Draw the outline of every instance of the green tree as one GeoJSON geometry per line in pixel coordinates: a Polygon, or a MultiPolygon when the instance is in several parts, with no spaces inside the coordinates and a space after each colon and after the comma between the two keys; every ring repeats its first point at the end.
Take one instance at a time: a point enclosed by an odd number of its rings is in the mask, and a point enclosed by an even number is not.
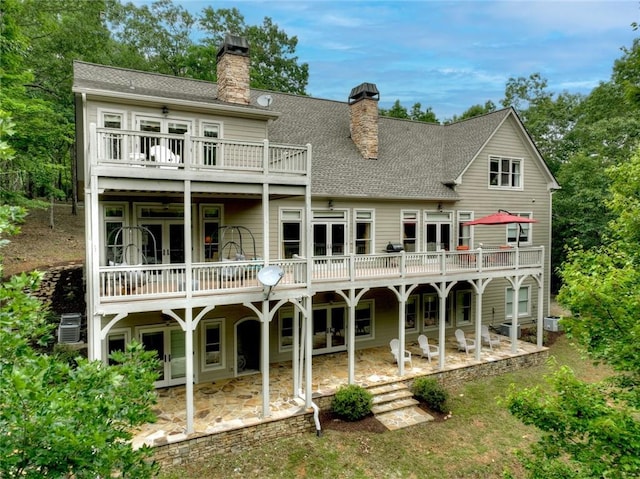
{"type": "Polygon", "coordinates": [[[606,172],[610,178],[610,196],[606,203],[613,216],[601,244],[588,249],[577,243],[571,248],[561,271],[563,285],[558,298],[574,315],[562,321],[568,333],[591,359],[609,364],[617,373],[603,384],[586,384],[578,380],[567,368],[558,370],[551,379],[552,393],[536,389],[521,391],[511,390],[506,402],[510,411],[525,423],[534,425],[544,432],[542,439],[524,459],[531,477],[622,478],[640,476],[640,343],[637,339],[640,335],[640,258],[637,246],[640,239],[640,148],[629,161],[609,167],[606,172]]]}
{"type": "Polygon", "coordinates": [[[459,116],[455,115],[452,118],[445,121],[447,124],[456,122],[482,115],[488,113],[492,112],[496,110],[496,106],[491,100],[487,100],[484,105],[478,104],[474,105],[470,107],[466,110],[459,116]]]}
{"type": "Polygon", "coordinates": [[[437,118],[431,107],[427,107],[423,112],[421,103],[417,102],[416,101],[409,112],[401,103],[397,98],[396,100],[390,109],[379,109],[379,115],[388,117],[432,123],[439,123],[437,118]]]}
{"type": "MultiPolygon", "coordinates": [[[[152,449],[144,447],[134,450],[129,443],[134,427],[155,419],[150,407],[156,402],[153,383],[156,378],[154,354],[143,350],[141,344],[131,344],[126,351],[112,355],[115,365],[107,366],[97,361],[91,362],[63,351],[49,353],[52,328],[47,311],[37,299],[27,292],[38,289],[40,273],[15,275],[0,286],[0,468],[3,478],[41,478],[152,477],[158,468],[149,459],[152,449]]],[[[17,231],[15,224],[25,216],[24,208],[1,205],[0,210],[0,239],[6,243],[6,235],[17,231]]]]}

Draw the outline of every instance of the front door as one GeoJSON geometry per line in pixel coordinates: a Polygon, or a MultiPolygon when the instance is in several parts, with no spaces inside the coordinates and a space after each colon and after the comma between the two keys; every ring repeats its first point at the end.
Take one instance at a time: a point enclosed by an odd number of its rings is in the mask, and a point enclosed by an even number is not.
{"type": "Polygon", "coordinates": [[[346,225],[343,223],[314,223],[313,227],[314,249],[314,256],[338,256],[346,254],[346,225]]]}
{"type": "Polygon", "coordinates": [[[140,341],[148,351],[155,351],[159,363],[157,368],[158,378],[154,385],[158,388],[171,386],[185,383],[186,374],[185,353],[185,333],[179,327],[158,327],[154,328],[144,328],[139,331],[139,337],[140,341]]]}
{"type": "Polygon", "coordinates": [[[313,310],[313,354],[344,350],[346,349],[346,310],[344,306],[331,306],[313,310]]]}

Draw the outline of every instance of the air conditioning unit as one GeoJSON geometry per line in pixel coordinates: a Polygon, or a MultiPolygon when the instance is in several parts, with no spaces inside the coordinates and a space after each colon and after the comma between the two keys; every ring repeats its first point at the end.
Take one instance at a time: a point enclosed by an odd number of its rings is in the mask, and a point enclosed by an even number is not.
{"type": "Polygon", "coordinates": [[[58,331],[58,343],[76,343],[80,341],[81,313],[65,313],[61,315],[61,319],[58,331]]]}
{"type": "MultiPolygon", "coordinates": [[[[504,322],[499,325],[499,330],[501,335],[506,336],[510,338],[511,336],[512,323],[510,322],[504,322]]],[[[520,339],[521,333],[521,331],[519,323],[517,327],[516,337],[520,339]]]]}
{"type": "Polygon", "coordinates": [[[559,331],[559,324],[560,318],[556,316],[550,316],[544,318],[543,328],[547,331],[555,332],[559,331]]]}

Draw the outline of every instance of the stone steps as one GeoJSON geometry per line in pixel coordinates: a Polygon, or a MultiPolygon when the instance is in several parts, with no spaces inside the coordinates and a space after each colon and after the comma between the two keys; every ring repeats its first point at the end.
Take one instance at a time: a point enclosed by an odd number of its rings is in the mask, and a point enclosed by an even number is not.
{"type": "Polygon", "coordinates": [[[415,400],[412,393],[403,382],[399,382],[373,387],[368,389],[373,395],[373,403],[372,412],[377,419],[390,430],[394,430],[426,422],[433,421],[433,417],[418,407],[419,401],[415,400]]]}

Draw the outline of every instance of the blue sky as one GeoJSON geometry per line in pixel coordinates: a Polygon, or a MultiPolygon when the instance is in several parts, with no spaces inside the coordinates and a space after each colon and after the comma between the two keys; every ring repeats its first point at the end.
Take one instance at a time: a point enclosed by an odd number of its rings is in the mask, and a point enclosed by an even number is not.
{"type": "Polygon", "coordinates": [[[309,64],[308,94],[316,97],[345,101],[351,89],[363,82],[375,82],[380,92],[380,107],[389,108],[397,98],[407,108],[420,101],[423,108],[431,106],[440,120],[460,114],[470,106],[491,100],[498,105],[509,77],[527,76],[538,71],[548,80],[550,92],[587,93],[601,81],[609,81],[614,60],[622,56],[621,47],[630,46],[639,33],[632,30],[630,23],[640,20],[640,1],[495,1],[491,0],[409,1],[356,0],[334,1],[241,0],[232,2],[222,1],[173,0],[194,12],[200,12],[205,5],[216,9],[236,7],[244,16],[247,24],[261,24],[264,17],[268,17],[290,36],[298,36],[298,60],[309,64]]]}

